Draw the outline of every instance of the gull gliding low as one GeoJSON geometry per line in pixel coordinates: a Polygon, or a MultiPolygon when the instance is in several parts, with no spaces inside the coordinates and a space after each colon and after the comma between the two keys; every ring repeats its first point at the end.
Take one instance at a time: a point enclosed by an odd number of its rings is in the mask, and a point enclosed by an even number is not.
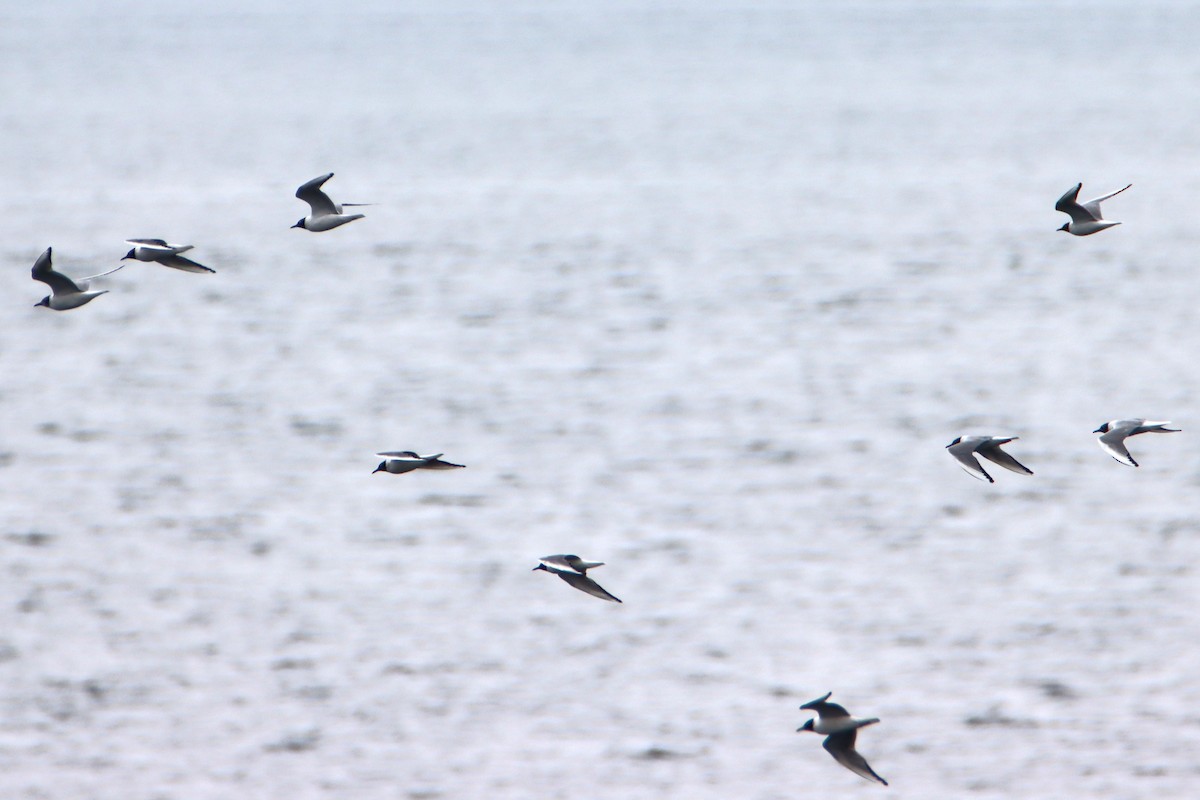
{"type": "Polygon", "coordinates": [[[801,710],[813,710],[819,715],[817,720],[808,720],[797,732],[808,731],[828,736],[822,745],[838,763],[865,779],[876,781],[886,786],[888,782],[873,771],[866,760],[855,748],[857,732],[860,728],[880,722],[878,718],[861,719],[852,717],[841,705],[827,702],[832,693],[828,692],[822,697],[799,706],[801,710]]]}

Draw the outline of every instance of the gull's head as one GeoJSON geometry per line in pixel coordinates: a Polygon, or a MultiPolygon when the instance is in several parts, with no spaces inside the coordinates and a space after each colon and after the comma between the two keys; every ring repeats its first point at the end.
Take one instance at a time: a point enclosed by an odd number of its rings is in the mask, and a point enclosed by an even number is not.
{"type": "Polygon", "coordinates": [[[540,570],[549,571],[545,565],[540,563],[539,564],[538,566],[534,567],[532,571],[536,571],[540,570]]]}
{"type": "Polygon", "coordinates": [[[373,470],[372,474],[376,473],[380,471],[386,471],[386,461],[384,461],[379,464],[375,470],[373,470]]]}
{"type": "Polygon", "coordinates": [[[797,732],[810,731],[815,732],[814,727],[814,720],[810,719],[804,723],[804,725],[797,729],[797,732]]]}
{"type": "Polygon", "coordinates": [[[42,306],[49,307],[51,298],[50,296],[45,296],[40,302],[36,303],[34,307],[40,307],[42,306]]]}
{"type": "Polygon", "coordinates": [[[1106,422],[1098,428],[1093,431],[1093,433],[1105,433],[1109,432],[1110,428],[1110,422],[1106,422]]]}
{"type": "Polygon", "coordinates": [[[297,228],[306,229],[305,220],[303,217],[299,221],[290,228],[297,228]]]}
{"type": "Polygon", "coordinates": [[[952,442],[945,446],[948,448],[958,444],[962,441],[962,437],[960,436],[955,438],[952,442]]]}
{"type": "Polygon", "coordinates": [[[135,249],[130,249],[128,253],[124,256],[120,259],[123,260],[135,258],[135,249]]]}
{"type": "Polygon", "coordinates": [[[1057,230],[1061,232],[1069,232],[1069,227],[1070,223],[1069,222],[1064,224],[1058,229],[1057,230]]]}

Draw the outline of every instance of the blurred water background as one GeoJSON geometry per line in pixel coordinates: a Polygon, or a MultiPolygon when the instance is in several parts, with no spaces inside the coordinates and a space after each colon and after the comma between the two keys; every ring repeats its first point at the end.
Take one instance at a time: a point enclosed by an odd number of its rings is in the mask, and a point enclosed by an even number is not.
{"type": "Polygon", "coordinates": [[[1198,344],[1200,6],[1192,2],[432,3],[55,3],[0,8],[0,148],[5,166],[0,235],[0,797],[189,800],[240,798],[870,798],[1186,798],[1200,789],[1198,344]],[[27,270],[48,245],[60,270],[81,277],[115,266],[131,236],[188,242],[217,275],[191,275],[136,262],[103,281],[110,294],[67,314],[32,308],[45,292],[27,270]],[[799,704],[829,690],[854,713],[884,720],[858,737],[860,750],[892,787],[873,786],[838,766],[800,726],[799,704]],[[995,486],[964,476],[942,448],[959,433],[1019,434],[1008,450],[1037,473],[1031,479],[994,468],[995,486]],[[322,235],[288,228],[307,212],[294,187],[329,170],[335,200],[374,203],[364,220],[322,235]],[[1135,184],[1104,207],[1122,226],[1083,240],[1060,233],[1054,200],[1079,180],[1086,198],[1135,184]],[[1106,457],[1089,431],[1127,415],[1173,420],[1185,433],[1131,440],[1137,471],[1106,457]],[[539,556],[565,551],[608,562],[593,575],[625,604],[601,603],[532,568],[539,556]],[[372,475],[378,450],[414,448],[469,465],[456,472],[372,475]]]}

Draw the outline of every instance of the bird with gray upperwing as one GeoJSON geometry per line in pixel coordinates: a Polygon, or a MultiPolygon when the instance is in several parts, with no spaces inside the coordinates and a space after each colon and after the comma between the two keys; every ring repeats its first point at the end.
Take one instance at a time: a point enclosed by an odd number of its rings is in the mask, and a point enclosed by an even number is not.
{"type": "Polygon", "coordinates": [[[604,562],[590,562],[572,554],[562,554],[542,557],[539,564],[533,571],[543,570],[556,575],[564,581],[579,590],[601,599],[622,603],[622,601],[604,589],[597,583],[586,576],[587,570],[604,565],[604,562]]]}
{"type": "Polygon", "coordinates": [[[52,266],[52,248],[48,247],[36,260],[31,272],[33,279],[46,284],[51,288],[52,294],[47,296],[37,303],[34,307],[44,306],[57,311],[74,309],[87,303],[109,290],[88,291],[90,280],[110,274],[122,268],[123,265],[109,271],[88,277],[77,282],[54,270],[52,266]]]}
{"type": "Polygon", "coordinates": [[[441,460],[442,453],[420,455],[413,451],[389,451],[375,454],[385,458],[372,473],[383,471],[393,474],[401,474],[420,469],[431,470],[444,470],[462,468],[466,466],[441,460]]]}
{"type": "Polygon", "coordinates": [[[1132,184],[1109,194],[1080,203],[1076,201],[1083,183],[1079,183],[1060,198],[1055,205],[1055,210],[1068,214],[1072,220],[1058,229],[1079,236],[1087,236],[1120,224],[1120,222],[1104,220],[1100,208],[1100,203],[1130,188],[1132,184]]]}
{"type": "Polygon", "coordinates": [[[191,245],[171,244],[161,239],[129,239],[124,241],[134,246],[121,260],[134,259],[139,261],[156,263],[179,270],[195,273],[214,273],[216,271],[180,255],[195,248],[191,245]]]}
{"type": "Polygon", "coordinates": [[[1019,437],[971,436],[959,436],[945,447],[969,475],[991,483],[995,482],[975,457],[976,454],[1011,471],[1032,476],[1033,472],[1007,453],[1000,449],[1001,445],[1018,440],[1019,437]]]}
{"type": "Polygon", "coordinates": [[[321,188],[324,183],[334,176],[332,172],[313,179],[301,185],[297,190],[295,196],[310,205],[311,213],[294,224],[291,228],[299,228],[315,232],[327,231],[357,219],[364,218],[364,214],[343,214],[343,206],[352,207],[370,205],[361,203],[350,203],[340,204],[334,203],[328,195],[321,188]]]}
{"type": "Polygon", "coordinates": [[[838,763],[865,779],[877,781],[885,786],[889,783],[873,771],[866,760],[855,748],[857,730],[863,727],[879,723],[879,718],[860,719],[852,717],[842,705],[826,702],[833,692],[829,692],[822,697],[799,706],[801,710],[813,710],[819,715],[817,720],[808,720],[797,732],[808,731],[828,736],[822,745],[838,763]]]}
{"type": "Polygon", "coordinates": [[[1165,426],[1172,424],[1168,421],[1155,422],[1142,419],[1109,420],[1092,432],[1099,433],[1098,442],[1101,448],[1119,462],[1134,467],[1140,466],[1132,457],[1124,442],[1127,437],[1147,433],[1159,433],[1180,432],[1180,429],[1172,429],[1165,426]]]}

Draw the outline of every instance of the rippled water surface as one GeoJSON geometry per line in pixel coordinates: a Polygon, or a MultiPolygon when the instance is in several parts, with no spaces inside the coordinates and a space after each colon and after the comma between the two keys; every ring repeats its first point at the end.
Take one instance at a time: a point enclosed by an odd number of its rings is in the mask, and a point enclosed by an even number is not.
{"type": "Polygon", "coordinates": [[[1198,366],[1200,6],[1194,3],[874,2],[771,4],[326,4],[304,1],[269,4],[54,3],[2,11],[0,290],[0,796],[19,799],[196,800],[207,798],[866,798],[1187,798],[1200,787],[1198,366]],[[111,292],[76,312],[47,312],[27,269],[47,245],[64,273],[80,277],[113,267],[135,235],[188,242],[217,275],[190,275],[136,262],[102,282],[111,292]],[[883,719],[859,737],[859,748],[892,787],[874,786],[836,765],[796,706],[829,690],[854,713],[883,719]],[[970,480],[942,450],[959,433],[1019,434],[1008,450],[1037,473],[1031,478],[996,469],[994,486],[970,480]],[[323,235],[288,229],[306,210],[294,187],[329,170],[335,200],[372,203],[365,219],[323,235]],[[1061,234],[1053,200],[1079,180],[1087,197],[1135,184],[1104,207],[1122,226],[1086,239],[1061,234]],[[1174,420],[1185,433],[1131,440],[1137,471],[1104,456],[1088,431],[1125,415],[1174,420]],[[558,551],[607,561],[593,576],[625,604],[602,603],[531,567],[558,551]],[[376,451],[414,448],[469,465],[456,471],[372,476],[376,451]]]}

